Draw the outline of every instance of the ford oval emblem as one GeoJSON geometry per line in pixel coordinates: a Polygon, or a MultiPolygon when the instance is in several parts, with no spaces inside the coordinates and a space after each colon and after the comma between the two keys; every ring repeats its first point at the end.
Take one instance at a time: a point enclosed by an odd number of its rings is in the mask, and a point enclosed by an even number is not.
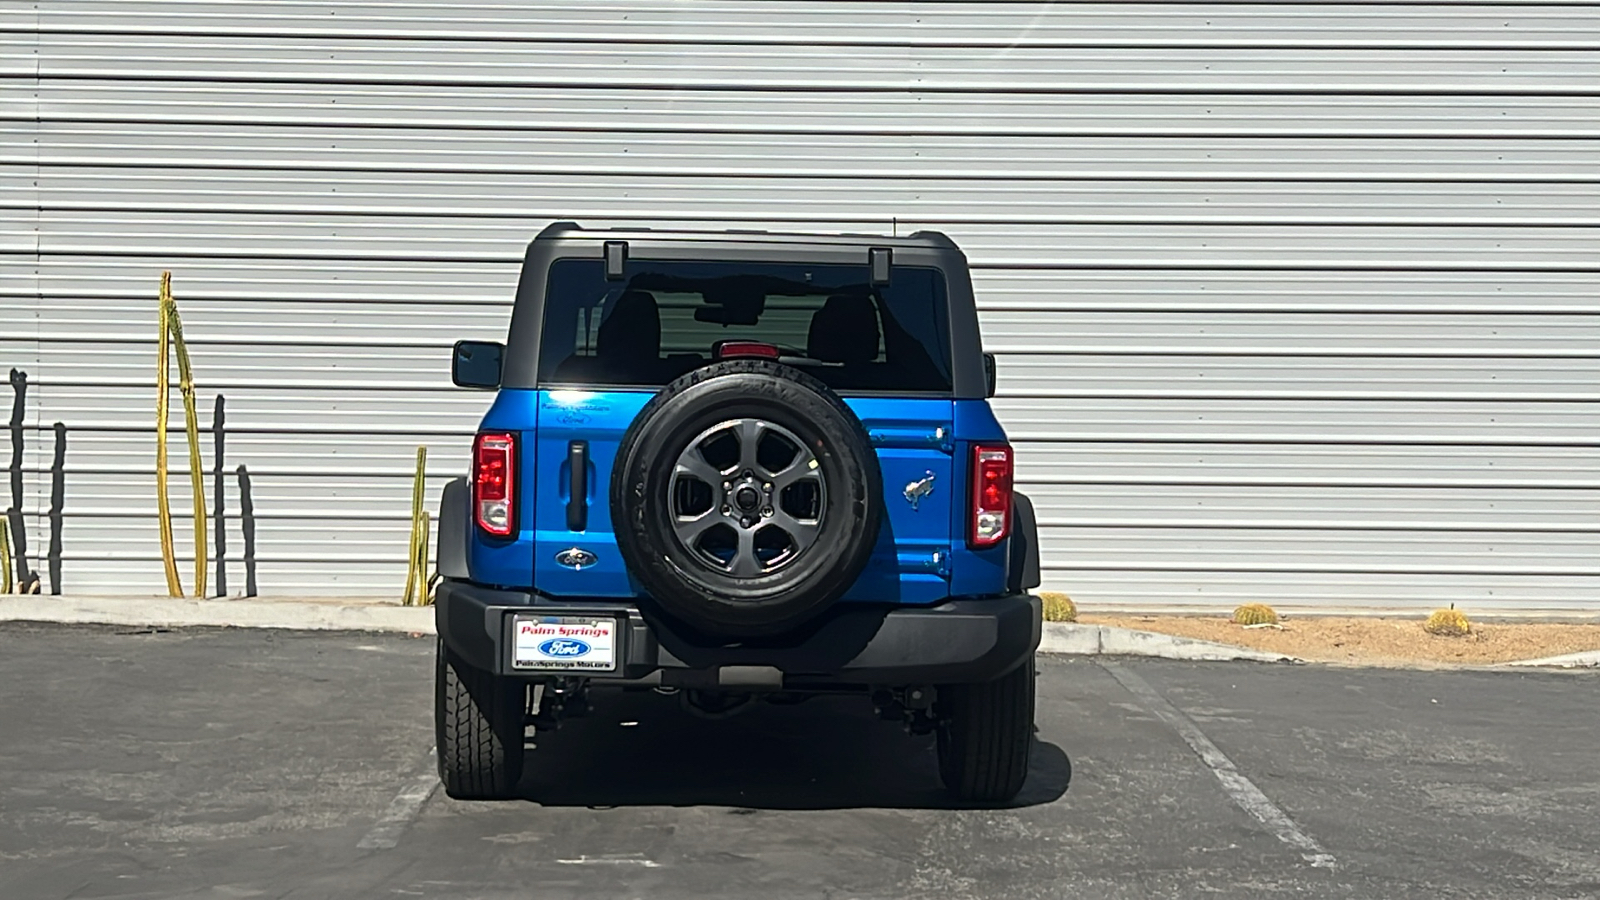
{"type": "Polygon", "coordinates": [[[584,656],[592,650],[591,645],[584,641],[572,638],[554,638],[545,641],[538,645],[538,651],[543,655],[549,657],[572,658],[584,656]]]}
{"type": "Polygon", "coordinates": [[[555,559],[558,564],[576,571],[593,566],[597,561],[597,556],[589,551],[574,547],[560,552],[555,555],[555,559]]]}

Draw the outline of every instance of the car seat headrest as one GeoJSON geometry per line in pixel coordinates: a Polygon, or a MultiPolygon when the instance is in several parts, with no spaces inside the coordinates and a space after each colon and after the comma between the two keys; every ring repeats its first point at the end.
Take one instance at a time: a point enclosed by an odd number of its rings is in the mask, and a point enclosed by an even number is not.
{"type": "Polygon", "coordinates": [[[869,363],[877,359],[880,336],[877,315],[871,301],[864,296],[836,295],[828,298],[823,307],[814,314],[809,328],[807,352],[809,356],[819,361],[849,364],[869,363]]]}

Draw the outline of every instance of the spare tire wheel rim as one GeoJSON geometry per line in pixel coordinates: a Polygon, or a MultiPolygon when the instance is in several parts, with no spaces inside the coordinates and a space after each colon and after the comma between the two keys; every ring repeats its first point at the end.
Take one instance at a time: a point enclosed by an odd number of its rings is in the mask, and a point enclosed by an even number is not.
{"type": "Polygon", "coordinates": [[[747,417],[725,420],[706,429],[690,441],[677,458],[667,489],[667,506],[673,532],[692,560],[712,571],[738,578],[758,578],[787,567],[818,540],[826,510],[826,485],[818,459],[805,442],[788,429],[765,419],[747,417]]]}

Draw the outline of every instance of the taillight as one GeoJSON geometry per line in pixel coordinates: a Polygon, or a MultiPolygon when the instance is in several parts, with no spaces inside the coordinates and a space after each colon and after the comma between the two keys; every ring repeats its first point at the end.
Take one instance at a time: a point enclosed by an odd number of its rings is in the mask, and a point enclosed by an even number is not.
{"type": "Polygon", "coordinates": [[[971,477],[972,493],[968,544],[974,548],[992,547],[1007,538],[1011,532],[1013,480],[1012,448],[1007,445],[977,445],[973,449],[971,477]]]}
{"type": "Polygon", "coordinates": [[[713,358],[717,360],[752,357],[758,358],[779,359],[782,351],[776,345],[762,342],[741,340],[724,340],[716,343],[713,348],[713,358]]]}
{"type": "Polygon", "coordinates": [[[509,536],[513,530],[515,507],[514,483],[515,435],[508,433],[484,433],[477,435],[474,450],[474,468],[473,497],[476,522],[487,533],[498,536],[509,536]]]}

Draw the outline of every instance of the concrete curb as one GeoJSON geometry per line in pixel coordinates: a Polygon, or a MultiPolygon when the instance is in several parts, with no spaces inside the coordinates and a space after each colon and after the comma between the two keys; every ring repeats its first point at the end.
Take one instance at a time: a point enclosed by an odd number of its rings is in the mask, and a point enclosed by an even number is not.
{"type": "Polygon", "coordinates": [[[1571,668],[1600,667],[1600,650],[1595,650],[1535,659],[1514,661],[1500,664],[1500,666],[1521,667],[1548,667],[1571,668]]]}
{"type": "MultiPolygon", "coordinates": [[[[427,607],[404,607],[388,602],[364,600],[224,599],[202,600],[155,597],[67,597],[40,595],[0,595],[0,621],[24,621],[71,624],[100,624],[147,627],[193,627],[198,626],[310,630],[372,631],[435,634],[434,609],[427,607]]],[[[1040,652],[1083,655],[1123,655],[1211,661],[1246,660],[1277,662],[1298,660],[1235,646],[1115,627],[1066,623],[1044,623],[1040,652]]]]}
{"type": "Polygon", "coordinates": [[[0,621],[19,621],[159,627],[208,626],[305,630],[373,631],[434,634],[434,610],[430,607],[406,607],[384,602],[241,599],[194,600],[186,599],[120,597],[63,597],[43,595],[0,595],[0,621]]]}
{"type": "MultiPolygon", "coordinates": [[[[260,598],[199,600],[158,597],[65,597],[42,595],[0,595],[0,621],[163,627],[225,627],[323,631],[365,631],[434,635],[434,610],[430,607],[403,607],[391,602],[351,598],[321,600],[260,598]]],[[[1196,661],[1250,661],[1303,663],[1300,659],[1243,647],[1111,626],[1044,622],[1039,652],[1068,655],[1125,655],[1196,661]]],[[[1575,668],[1600,667],[1600,650],[1503,663],[1488,668],[1527,667],[1575,668]]]]}
{"type": "Polygon", "coordinates": [[[1197,661],[1232,661],[1237,660],[1298,663],[1304,661],[1291,657],[1237,646],[1111,626],[1045,622],[1039,650],[1044,653],[1078,655],[1126,655],[1197,661]]]}

